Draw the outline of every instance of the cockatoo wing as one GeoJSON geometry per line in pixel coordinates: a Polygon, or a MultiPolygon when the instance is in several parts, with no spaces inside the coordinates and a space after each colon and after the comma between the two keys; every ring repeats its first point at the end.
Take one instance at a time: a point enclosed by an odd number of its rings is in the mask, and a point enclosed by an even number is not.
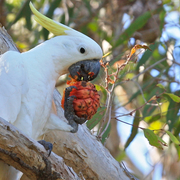
{"type": "Polygon", "coordinates": [[[16,119],[21,107],[22,98],[24,94],[28,91],[28,84],[26,74],[26,72],[21,55],[19,52],[11,51],[9,51],[4,54],[0,56],[0,117],[1,117],[10,122],[13,123],[16,119]]]}

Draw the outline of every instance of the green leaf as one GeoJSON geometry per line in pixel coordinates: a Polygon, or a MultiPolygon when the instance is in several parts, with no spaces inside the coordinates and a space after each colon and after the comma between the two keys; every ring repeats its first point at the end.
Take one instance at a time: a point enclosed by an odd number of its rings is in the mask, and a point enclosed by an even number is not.
{"type": "Polygon", "coordinates": [[[140,116],[139,110],[137,110],[135,116],[132,127],[130,136],[129,137],[125,145],[125,149],[128,147],[135,137],[137,135],[139,123],[140,121],[139,115],[140,116]]]}
{"type": "Polygon", "coordinates": [[[68,26],[69,25],[73,22],[75,22],[72,20],[77,18],[75,18],[76,16],[74,12],[74,7],[72,6],[73,7],[68,7],[68,11],[69,17],[70,18],[68,22],[68,26]]]}
{"type": "Polygon", "coordinates": [[[163,2],[162,0],[163,4],[168,4],[172,2],[171,0],[163,0],[163,2]]]}
{"type": "Polygon", "coordinates": [[[158,140],[163,146],[167,146],[167,144],[161,137],[157,136],[158,140]]]}
{"type": "Polygon", "coordinates": [[[7,25],[7,29],[8,29],[20,19],[23,17],[27,18],[26,19],[27,22],[30,23],[30,24],[27,25],[27,26],[30,30],[31,27],[29,26],[31,26],[31,22],[29,22],[30,20],[30,11],[29,4],[30,0],[25,0],[27,1],[23,2],[23,4],[21,8],[17,14],[15,20],[14,18],[13,22],[11,22],[7,25]],[[27,13],[29,17],[26,17],[27,15],[27,13]]]}
{"type": "Polygon", "coordinates": [[[168,110],[166,116],[166,121],[169,127],[169,131],[170,131],[174,128],[174,124],[178,121],[178,116],[177,114],[179,110],[180,106],[180,104],[178,104],[172,100],[170,100],[170,105],[169,103],[168,110]]]}
{"type": "Polygon", "coordinates": [[[160,29],[161,34],[164,28],[165,20],[166,12],[164,8],[160,13],[159,15],[160,23],[159,25],[160,29]]]}
{"type": "MultiPolygon", "coordinates": [[[[166,116],[166,121],[169,127],[169,131],[173,131],[171,130],[173,129],[175,124],[178,120],[179,118],[178,114],[180,107],[180,103],[177,103],[171,99],[168,101],[170,102],[168,108],[168,110],[166,116]]],[[[177,91],[173,94],[178,94],[176,95],[180,96],[180,91],[177,91]]],[[[166,92],[165,95],[167,95],[169,97],[166,92]]]]}
{"type": "Polygon", "coordinates": [[[153,133],[155,132],[149,129],[143,129],[144,134],[145,136],[148,140],[150,145],[154,146],[162,150],[163,150],[162,144],[161,143],[163,140],[155,134],[153,133]]]}
{"type": "Polygon", "coordinates": [[[26,26],[29,31],[33,30],[32,29],[31,16],[31,11],[29,7],[29,3],[28,6],[26,6],[24,10],[26,11],[25,16],[26,22],[26,26]]]}
{"type": "Polygon", "coordinates": [[[169,136],[172,142],[178,145],[180,145],[180,143],[176,137],[169,131],[166,131],[166,132],[169,136]]]}
{"type": "Polygon", "coordinates": [[[150,11],[146,12],[142,15],[137,18],[126,30],[122,33],[114,46],[115,47],[116,47],[124,43],[124,41],[129,40],[129,39],[133,34],[136,31],[144,26],[149,19],[150,19],[151,15],[150,11]]]}
{"type": "MultiPolygon", "coordinates": [[[[103,145],[104,143],[105,142],[107,137],[109,136],[111,128],[111,124],[110,123],[108,127],[102,136],[102,140],[101,141],[103,145]]],[[[106,123],[103,128],[103,131],[104,129],[107,125],[107,123],[106,123]]]]}
{"type": "Polygon", "coordinates": [[[149,116],[153,114],[153,113],[157,108],[157,106],[153,106],[145,105],[142,113],[143,113],[143,117],[149,116]]]}
{"type": "Polygon", "coordinates": [[[160,114],[157,114],[150,116],[145,117],[144,119],[147,123],[151,123],[158,120],[163,116],[159,113],[160,114]]]}
{"type": "Polygon", "coordinates": [[[116,158],[117,161],[120,162],[125,159],[126,156],[126,152],[124,151],[120,151],[120,152],[116,158]]]}
{"type": "Polygon", "coordinates": [[[174,129],[173,133],[174,131],[174,136],[178,137],[177,136],[179,135],[180,131],[180,116],[178,116],[178,118],[176,122],[175,123],[173,131],[174,129]]]}
{"type": "Polygon", "coordinates": [[[105,88],[104,87],[97,84],[94,84],[96,88],[96,90],[102,92],[103,98],[101,96],[101,100],[103,100],[104,105],[106,102],[107,96],[107,92],[105,88]]]}
{"type": "Polygon", "coordinates": [[[167,95],[175,102],[179,103],[180,101],[180,97],[174,94],[170,93],[164,93],[167,95]]]}
{"type": "Polygon", "coordinates": [[[106,111],[106,107],[100,107],[102,108],[98,108],[98,110],[96,114],[89,120],[88,120],[86,124],[87,126],[90,130],[94,128],[101,120],[103,118],[106,111]]]}
{"type": "Polygon", "coordinates": [[[96,22],[90,22],[88,25],[88,26],[93,32],[97,32],[98,30],[98,23],[96,22]]]}
{"type": "Polygon", "coordinates": [[[161,84],[160,83],[156,85],[158,87],[165,90],[165,87],[161,84]]]}
{"type": "Polygon", "coordinates": [[[126,41],[129,40],[129,39],[133,34],[135,32],[139,29],[141,29],[147,22],[151,17],[154,14],[160,13],[163,8],[160,8],[156,9],[156,10],[152,12],[153,11],[148,11],[144,13],[144,14],[140,16],[132,23],[131,24],[120,36],[118,40],[117,40],[115,45],[112,47],[114,48],[122,44],[126,41]]]}
{"type": "MultiPolygon", "coordinates": [[[[147,91],[146,89],[147,96],[146,94],[146,99],[151,99],[154,95],[159,94],[163,92],[163,90],[158,87],[150,86],[149,86],[147,91]]],[[[149,106],[148,104],[144,106],[143,113],[143,117],[150,116],[152,116],[153,112],[158,109],[160,108],[157,106],[149,106]]]]}

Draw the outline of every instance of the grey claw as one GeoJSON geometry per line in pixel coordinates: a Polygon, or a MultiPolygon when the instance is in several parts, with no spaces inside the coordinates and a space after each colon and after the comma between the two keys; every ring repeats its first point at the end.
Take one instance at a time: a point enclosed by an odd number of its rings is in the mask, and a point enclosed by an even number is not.
{"type": "Polygon", "coordinates": [[[43,145],[45,149],[46,149],[48,153],[48,157],[49,157],[52,151],[53,147],[52,143],[48,142],[47,142],[44,140],[39,140],[38,142],[42,145],[43,145]]]}
{"type": "Polygon", "coordinates": [[[81,118],[76,115],[74,111],[73,102],[76,97],[77,96],[69,96],[71,91],[72,91],[73,88],[78,89],[74,86],[70,86],[66,88],[65,93],[64,111],[64,115],[68,121],[69,123],[73,128],[74,129],[70,132],[74,133],[77,132],[78,128],[78,124],[83,124],[86,120],[86,118],[81,118]]]}
{"type": "Polygon", "coordinates": [[[82,123],[86,122],[87,119],[85,118],[81,118],[75,115],[74,117],[74,121],[76,121],[76,123],[80,124],[84,124],[82,123]]]}

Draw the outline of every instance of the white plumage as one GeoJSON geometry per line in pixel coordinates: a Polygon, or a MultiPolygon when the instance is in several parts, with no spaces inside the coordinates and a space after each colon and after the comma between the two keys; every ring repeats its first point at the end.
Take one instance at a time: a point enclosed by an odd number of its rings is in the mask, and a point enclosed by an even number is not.
{"type": "MultiPolygon", "coordinates": [[[[68,68],[73,64],[79,61],[85,60],[100,59],[102,56],[102,51],[98,44],[88,37],[62,24],[53,22],[53,27],[56,26],[61,31],[59,35],[43,43],[27,52],[21,53],[10,51],[0,56],[0,116],[17,127],[29,136],[37,140],[47,129],[57,129],[67,131],[72,130],[72,127],[60,119],[56,115],[51,113],[52,105],[52,97],[56,81],[58,77],[68,72],[68,68]],[[87,51],[83,55],[80,51],[81,46],[87,51]]],[[[5,176],[7,180],[11,180],[17,179],[14,173],[13,178],[7,175],[14,172],[9,167],[1,162],[0,165],[0,180],[5,176]]],[[[52,20],[41,23],[42,25],[52,32],[50,27],[52,20]]],[[[41,17],[39,18],[35,13],[37,22],[43,21],[43,18],[47,20],[47,18],[41,17]]],[[[30,8],[33,8],[32,3],[30,8]]],[[[56,31],[54,34],[57,35],[56,31]]]]}

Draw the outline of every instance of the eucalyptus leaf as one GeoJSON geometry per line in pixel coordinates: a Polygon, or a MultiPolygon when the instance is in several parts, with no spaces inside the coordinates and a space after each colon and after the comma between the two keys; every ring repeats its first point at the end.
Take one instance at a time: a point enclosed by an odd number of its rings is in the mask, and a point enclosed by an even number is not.
{"type": "Polygon", "coordinates": [[[90,130],[94,128],[101,120],[103,118],[106,111],[106,107],[100,107],[102,108],[98,108],[98,110],[96,114],[89,120],[88,120],[86,124],[87,126],[90,130]]]}
{"type": "Polygon", "coordinates": [[[178,139],[169,131],[166,131],[166,132],[169,136],[172,142],[178,145],[180,145],[180,143],[178,139]]]}
{"type": "Polygon", "coordinates": [[[147,139],[148,140],[150,145],[154,146],[162,150],[163,150],[162,144],[160,142],[159,137],[154,133],[155,132],[149,129],[143,129],[144,134],[147,139]]]}
{"type": "Polygon", "coordinates": [[[170,93],[164,93],[167,95],[175,102],[180,103],[180,97],[174,94],[170,93]]]}
{"type": "Polygon", "coordinates": [[[138,109],[135,114],[135,115],[132,127],[130,136],[129,136],[128,140],[127,140],[125,145],[125,149],[128,147],[135,137],[136,136],[138,132],[138,128],[140,121],[140,113],[138,109]]]}

